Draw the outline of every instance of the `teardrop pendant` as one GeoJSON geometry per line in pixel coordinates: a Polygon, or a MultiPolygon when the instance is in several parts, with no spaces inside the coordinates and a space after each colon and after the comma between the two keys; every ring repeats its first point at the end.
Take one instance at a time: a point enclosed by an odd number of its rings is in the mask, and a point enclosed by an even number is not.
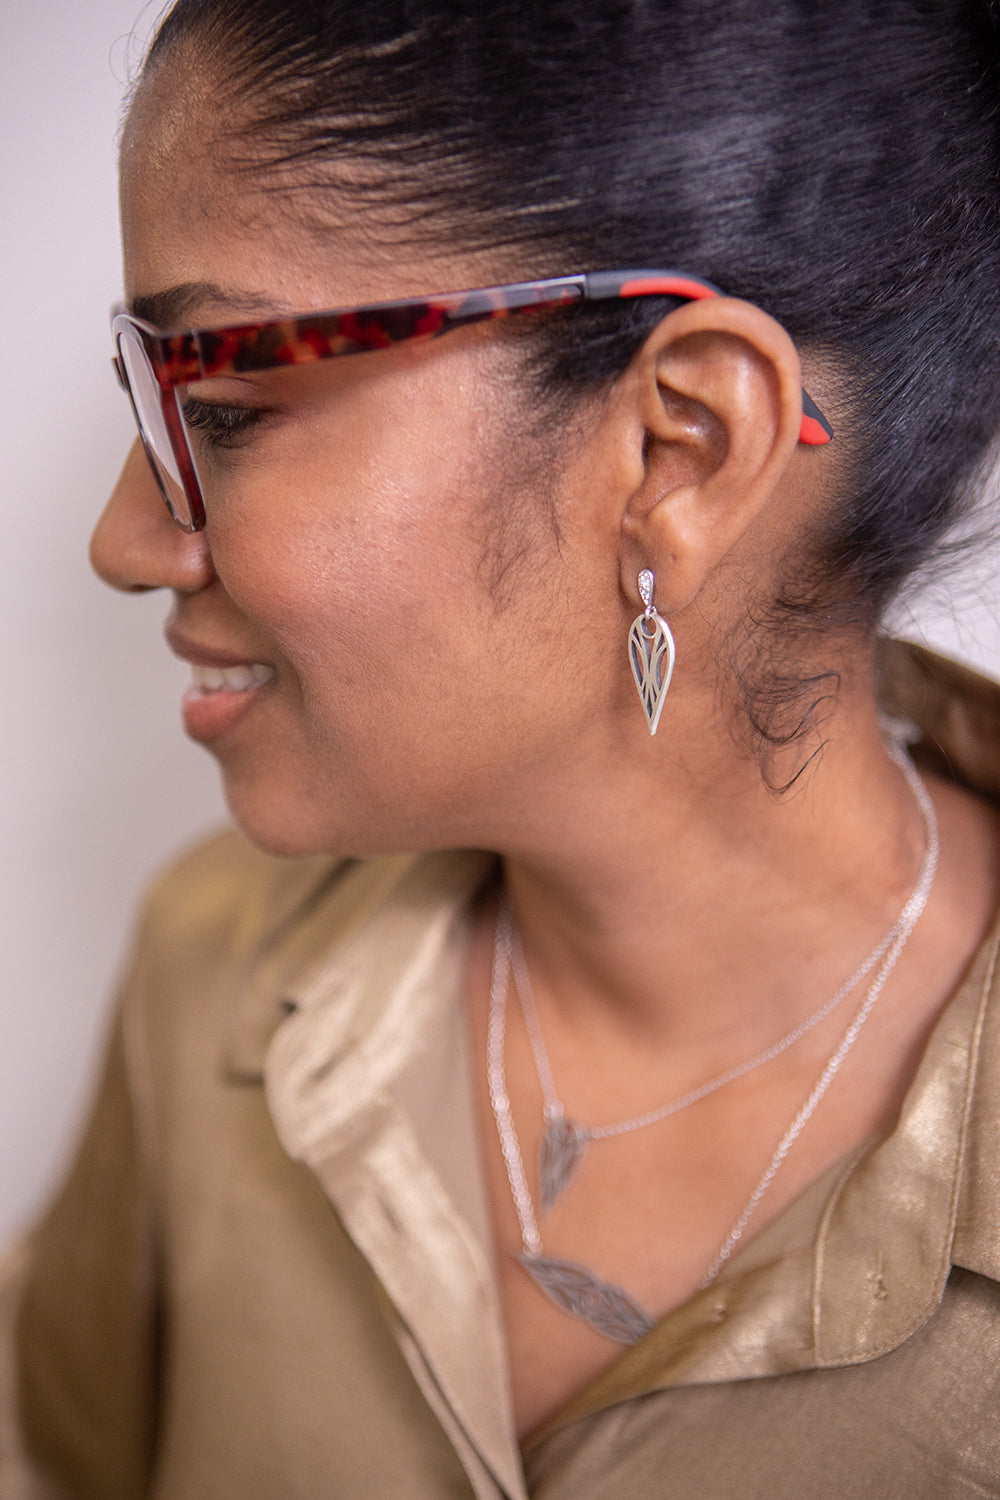
{"type": "Polygon", "coordinates": [[[581,1163],[583,1153],[591,1137],[588,1130],[559,1114],[547,1123],[541,1142],[539,1155],[540,1206],[543,1214],[547,1214],[575,1175],[581,1163]]]}
{"type": "Polygon", "coordinates": [[[673,671],[676,651],[673,637],[668,625],[655,609],[653,601],[654,575],[648,570],[643,570],[638,579],[640,593],[645,606],[644,612],[632,623],[628,644],[630,664],[651,735],[655,735],[673,671]]]}

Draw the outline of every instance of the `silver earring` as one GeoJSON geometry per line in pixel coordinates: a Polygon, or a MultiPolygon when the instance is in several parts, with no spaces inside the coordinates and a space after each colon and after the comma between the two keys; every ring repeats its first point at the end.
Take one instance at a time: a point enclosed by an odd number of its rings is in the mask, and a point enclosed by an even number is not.
{"type": "Polygon", "coordinates": [[[670,628],[654,607],[653,598],[655,580],[653,572],[645,568],[638,574],[638,587],[645,611],[632,623],[628,645],[630,663],[651,735],[655,735],[674,667],[675,657],[675,644],[670,628]]]}

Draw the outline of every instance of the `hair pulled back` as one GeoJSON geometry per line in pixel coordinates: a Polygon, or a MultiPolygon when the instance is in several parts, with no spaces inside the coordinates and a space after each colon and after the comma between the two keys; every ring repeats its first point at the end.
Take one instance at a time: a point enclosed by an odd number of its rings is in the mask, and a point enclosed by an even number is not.
{"type": "MultiPolygon", "coordinates": [[[[155,38],[148,66],[188,41],[200,48],[236,109],[234,129],[253,145],[253,170],[278,169],[304,187],[355,192],[403,239],[509,249],[511,273],[527,275],[643,265],[685,268],[770,311],[804,351],[826,360],[838,376],[833,416],[840,462],[839,498],[804,555],[789,560],[779,598],[763,600],[732,657],[759,743],[782,744],[802,729],[802,682],[761,666],[779,658],[767,645],[799,628],[875,627],[904,579],[924,562],[977,496],[1000,418],[996,377],[1000,366],[1000,51],[994,7],[982,0],[727,0],[492,0],[177,0],[155,38]]],[[[533,375],[554,402],[612,379],[671,303],[644,299],[634,304],[576,308],[524,321],[533,375]]]]}

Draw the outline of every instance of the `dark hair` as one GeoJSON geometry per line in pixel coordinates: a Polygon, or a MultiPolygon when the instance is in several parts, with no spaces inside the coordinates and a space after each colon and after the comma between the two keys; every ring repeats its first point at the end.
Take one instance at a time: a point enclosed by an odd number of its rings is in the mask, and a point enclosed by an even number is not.
{"type": "MultiPolygon", "coordinates": [[[[905,578],[931,554],[976,497],[1000,416],[994,382],[1000,361],[999,43],[989,0],[726,0],[408,0],[177,0],[156,37],[149,60],[154,66],[181,42],[194,41],[239,106],[237,130],[253,147],[252,170],[291,169],[301,187],[355,192],[409,238],[508,248],[520,274],[545,274],[628,265],[681,266],[770,311],[804,350],[826,359],[839,376],[832,413],[840,453],[838,501],[803,555],[789,560],[779,597],[763,600],[729,652],[759,745],[780,745],[800,734],[824,691],[777,664],[800,629],[874,628],[905,578]]],[[[530,369],[552,397],[600,386],[619,372],[670,302],[574,309],[535,320],[530,369]]]]}

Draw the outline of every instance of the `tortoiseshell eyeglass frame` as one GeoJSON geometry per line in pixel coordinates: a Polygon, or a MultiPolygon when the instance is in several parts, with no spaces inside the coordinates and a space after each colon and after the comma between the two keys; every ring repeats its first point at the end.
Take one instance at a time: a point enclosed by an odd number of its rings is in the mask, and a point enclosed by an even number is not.
{"type": "MultiPolygon", "coordinates": [[[[578,303],[661,295],[688,301],[723,295],[717,286],[687,273],[662,269],[593,272],[320,312],[262,322],[195,330],[161,332],[124,311],[114,313],[115,367],[120,383],[130,396],[142,440],[159,487],[173,519],[186,531],[197,531],[205,525],[204,499],[176,387],[212,377],[297,365],[390,347],[401,342],[437,337],[467,324],[578,303]],[[145,429],[128,378],[121,346],[123,337],[138,341],[158,387],[163,420],[183,490],[187,513],[170,497],[157,462],[152,438],[145,429]]],[[[829,423],[804,390],[800,442],[814,446],[828,443],[833,435],[829,423]]]]}

